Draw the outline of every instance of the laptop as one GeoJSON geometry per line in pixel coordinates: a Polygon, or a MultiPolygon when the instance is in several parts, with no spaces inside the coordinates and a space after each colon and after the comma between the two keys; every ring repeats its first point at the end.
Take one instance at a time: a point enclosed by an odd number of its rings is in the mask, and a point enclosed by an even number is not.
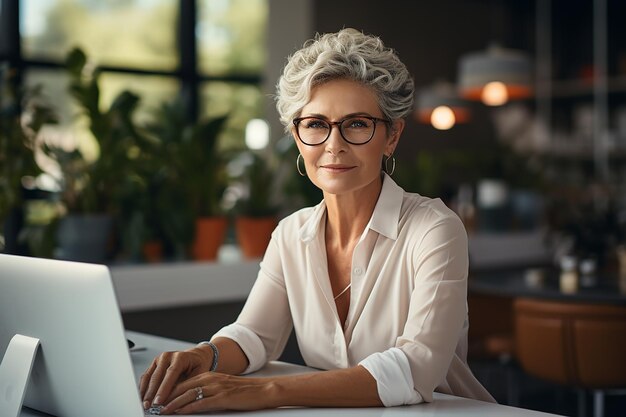
{"type": "MultiPolygon", "coordinates": [[[[27,340],[40,340],[26,385],[24,406],[62,417],[140,417],[144,415],[121,317],[108,268],[102,265],[23,257],[0,254],[0,360],[4,357],[10,342],[17,335],[26,336],[27,340]]],[[[16,379],[10,369],[26,370],[30,363],[13,358],[3,362],[0,368],[0,414],[4,417],[21,388],[14,386],[16,379]]],[[[20,354],[20,346],[13,342],[11,351],[20,354]]]]}

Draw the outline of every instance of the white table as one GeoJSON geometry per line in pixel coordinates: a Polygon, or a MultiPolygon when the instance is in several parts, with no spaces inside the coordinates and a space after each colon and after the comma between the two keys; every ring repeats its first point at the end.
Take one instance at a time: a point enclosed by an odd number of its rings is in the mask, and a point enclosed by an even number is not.
{"type": "MultiPolygon", "coordinates": [[[[451,417],[455,416],[472,417],[500,417],[505,416],[518,417],[549,416],[554,414],[549,414],[473,400],[439,393],[434,393],[434,402],[408,406],[385,408],[286,408],[248,412],[230,412],[223,414],[230,416],[245,416],[249,417],[264,416],[296,417],[326,415],[324,416],[361,417],[372,417],[376,416],[395,417],[451,417]]],[[[131,352],[135,373],[138,378],[149,365],[154,357],[163,351],[180,350],[194,346],[190,343],[133,332],[127,332],[127,337],[137,345],[131,352]]],[[[250,376],[261,376],[284,375],[313,372],[318,372],[317,370],[283,362],[271,362],[265,367],[250,376]]],[[[20,417],[34,417],[49,416],[47,414],[24,408],[20,417]]],[[[215,416],[221,414],[212,413],[207,416],[215,416]]]]}

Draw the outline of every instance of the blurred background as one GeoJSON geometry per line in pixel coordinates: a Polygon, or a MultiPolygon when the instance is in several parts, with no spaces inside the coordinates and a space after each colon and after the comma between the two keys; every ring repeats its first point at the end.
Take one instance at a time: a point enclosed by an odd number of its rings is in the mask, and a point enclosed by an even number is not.
{"type": "MultiPolygon", "coordinates": [[[[284,133],[274,106],[275,85],[288,56],[316,34],[351,27],[376,35],[397,51],[416,81],[416,105],[397,150],[394,179],[408,191],[442,199],[464,220],[470,241],[470,361],[478,376],[501,402],[570,415],[587,413],[618,415],[626,408],[622,394],[626,384],[626,248],[626,2],[615,0],[457,0],[384,2],[372,0],[0,0],[0,252],[111,264],[119,280],[142,269],[148,274],[176,275],[174,267],[200,266],[188,273],[209,276],[213,268],[250,267],[253,275],[277,221],[300,208],[318,203],[322,194],[296,172],[294,139],[284,133]],[[596,306],[615,310],[591,313],[613,326],[579,338],[605,342],[613,351],[587,345],[582,364],[575,362],[574,318],[589,312],[562,313],[554,360],[542,356],[547,346],[531,347],[521,332],[519,298],[559,303],[562,308],[596,306]],[[587,365],[608,378],[589,376],[580,370],[587,365]],[[546,376],[542,371],[561,360],[563,366],[546,376]]],[[[196,331],[175,325],[197,311],[219,317],[210,329],[233,320],[245,297],[244,293],[209,303],[200,301],[125,311],[127,327],[191,341],[201,337],[196,331]],[[161,313],[161,325],[150,324],[161,313]]],[[[552,336],[530,329],[530,337],[548,343],[552,336]]],[[[290,347],[286,359],[298,360],[297,348],[290,347]]]]}

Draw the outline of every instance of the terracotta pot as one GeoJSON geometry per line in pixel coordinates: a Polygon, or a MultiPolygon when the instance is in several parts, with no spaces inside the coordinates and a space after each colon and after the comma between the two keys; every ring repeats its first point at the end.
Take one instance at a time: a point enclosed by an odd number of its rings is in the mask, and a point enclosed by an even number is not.
{"type": "Polygon", "coordinates": [[[236,233],[238,242],[244,257],[250,259],[259,258],[263,256],[271,238],[271,234],[277,225],[277,218],[273,217],[254,218],[250,217],[240,217],[236,219],[236,233]]]}
{"type": "Polygon", "coordinates": [[[224,241],[228,223],[227,217],[204,217],[196,219],[195,237],[192,249],[193,259],[198,260],[208,261],[217,259],[217,254],[220,247],[224,241]]]}
{"type": "Polygon", "coordinates": [[[156,263],[162,261],[163,257],[163,245],[161,241],[153,240],[144,243],[143,248],[143,255],[146,262],[152,263],[156,263]]]}

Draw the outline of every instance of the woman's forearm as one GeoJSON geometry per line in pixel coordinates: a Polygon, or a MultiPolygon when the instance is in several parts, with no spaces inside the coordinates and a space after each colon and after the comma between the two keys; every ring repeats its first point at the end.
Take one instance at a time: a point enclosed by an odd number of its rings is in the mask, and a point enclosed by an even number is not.
{"type": "Polygon", "coordinates": [[[321,407],[366,407],[383,405],[378,396],[376,381],[365,368],[358,366],[353,368],[305,374],[275,377],[247,377],[228,375],[223,373],[205,372],[177,384],[164,408],[161,410],[162,414],[170,414],[175,412],[181,414],[191,414],[219,410],[254,410],[292,406],[321,407]]]}
{"type": "Polygon", "coordinates": [[[289,376],[270,378],[270,387],[268,391],[273,407],[290,406],[325,407],[360,407],[383,406],[378,394],[376,379],[362,366],[357,366],[352,368],[289,376]]]}
{"type": "MultiPolygon", "coordinates": [[[[238,375],[244,372],[248,366],[249,362],[247,357],[239,345],[239,344],[231,339],[224,337],[218,337],[211,342],[217,347],[219,354],[217,367],[214,371],[221,373],[233,375],[238,375]]],[[[211,347],[206,345],[201,345],[197,347],[201,349],[214,360],[213,357],[213,351],[211,347]]]]}

